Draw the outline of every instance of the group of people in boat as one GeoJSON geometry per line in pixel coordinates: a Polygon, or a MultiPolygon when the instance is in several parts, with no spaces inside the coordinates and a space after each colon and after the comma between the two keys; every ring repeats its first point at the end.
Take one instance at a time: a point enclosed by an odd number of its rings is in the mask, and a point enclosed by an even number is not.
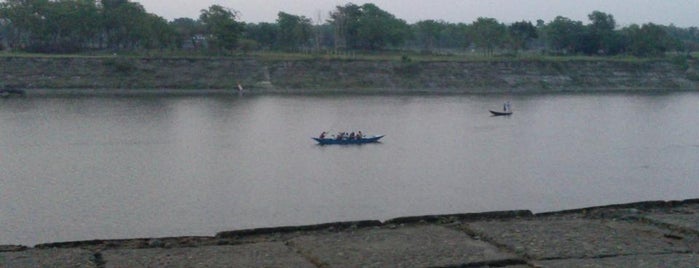
{"type": "MultiPolygon", "coordinates": [[[[363,132],[359,131],[357,133],[353,132],[349,133],[347,132],[340,132],[336,135],[332,135],[332,139],[341,140],[358,140],[363,138],[364,137],[363,132]]],[[[324,130],[319,136],[320,139],[326,139],[328,133],[324,130]]]]}

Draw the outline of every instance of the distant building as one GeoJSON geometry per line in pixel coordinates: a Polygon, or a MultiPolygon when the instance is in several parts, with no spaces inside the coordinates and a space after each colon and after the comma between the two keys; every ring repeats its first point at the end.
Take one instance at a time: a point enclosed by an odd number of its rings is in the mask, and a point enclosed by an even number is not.
{"type": "Polygon", "coordinates": [[[184,41],[182,45],[182,49],[189,50],[195,50],[204,48],[208,48],[208,44],[206,36],[202,34],[196,34],[192,36],[189,39],[184,41]]]}

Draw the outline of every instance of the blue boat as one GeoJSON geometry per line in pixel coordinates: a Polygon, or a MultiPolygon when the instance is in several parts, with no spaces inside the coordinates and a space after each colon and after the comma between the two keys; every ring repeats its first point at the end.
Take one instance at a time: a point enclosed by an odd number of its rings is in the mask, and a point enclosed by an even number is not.
{"type": "Polygon", "coordinates": [[[347,138],[343,138],[339,139],[335,138],[321,138],[315,137],[311,138],[317,141],[320,145],[343,144],[357,144],[374,143],[380,141],[378,140],[385,136],[383,135],[376,135],[372,136],[365,136],[361,138],[352,138],[354,139],[347,138]]]}

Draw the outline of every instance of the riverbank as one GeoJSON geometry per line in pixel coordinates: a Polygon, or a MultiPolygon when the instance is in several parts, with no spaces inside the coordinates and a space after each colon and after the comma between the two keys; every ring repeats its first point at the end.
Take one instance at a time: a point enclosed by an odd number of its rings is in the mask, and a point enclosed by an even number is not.
{"type": "Polygon", "coordinates": [[[474,93],[531,92],[608,91],[699,90],[699,64],[695,59],[671,60],[612,60],[567,58],[553,59],[507,59],[450,61],[428,60],[345,59],[327,58],[299,59],[278,59],[274,60],[251,57],[241,58],[172,58],[111,56],[97,57],[27,57],[2,56],[0,60],[0,69],[4,70],[0,75],[1,87],[25,90],[30,93],[55,94],[169,93],[198,94],[222,92],[237,92],[240,84],[246,93],[312,93],[335,92],[358,93],[474,93]]]}
{"type": "Polygon", "coordinates": [[[695,267],[699,260],[699,199],[679,201],[653,201],[535,214],[527,210],[479,213],[406,217],[381,222],[374,220],[221,232],[212,237],[185,237],[82,241],[41,244],[31,248],[20,246],[0,246],[0,267],[160,267],[174,264],[185,267],[377,267],[393,266],[408,267],[613,267],[695,267]]]}

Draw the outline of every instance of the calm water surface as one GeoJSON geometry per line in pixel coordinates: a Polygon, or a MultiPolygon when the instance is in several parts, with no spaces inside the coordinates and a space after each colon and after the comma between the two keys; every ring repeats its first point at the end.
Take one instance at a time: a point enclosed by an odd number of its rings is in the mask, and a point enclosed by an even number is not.
{"type": "Polygon", "coordinates": [[[348,96],[104,97],[0,99],[0,244],[25,244],[77,240],[188,235],[210,235],[223,230],[367,219],[383,220],[400,216],[521,209],[539,212],[634,201],[698,198],[699,190],[699,93],[675,93],[671,94],[562,94],[558,95],[348,96]],[[318,146],[309,138],[323,131],[355,131],[386,136],[381,144],[354,146],[318,146]],[[487,109],[498,109],[509,99],[516,113],[509,117],[491,117],[487,109]]]}

